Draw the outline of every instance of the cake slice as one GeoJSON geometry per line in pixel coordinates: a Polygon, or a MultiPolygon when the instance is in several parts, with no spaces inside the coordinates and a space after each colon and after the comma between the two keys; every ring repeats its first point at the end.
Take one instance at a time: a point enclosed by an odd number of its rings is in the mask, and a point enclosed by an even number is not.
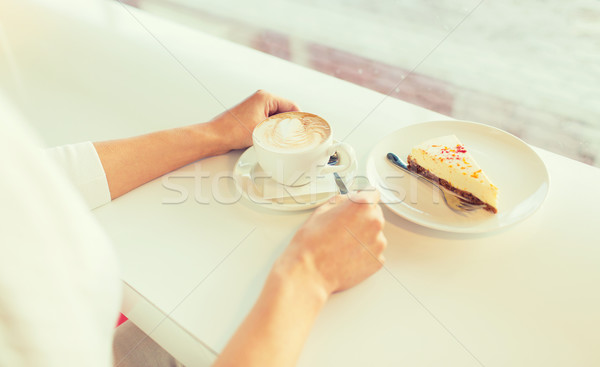
{"type": "Polygon", "coordinates": [[[413,148],[408,158],[408,169],[437,182],[442,186],[456,193],[464,198],[469,202],[475,204],[484,204],[484,209],[497,214],[498,200],[498,188],[493,184],[482,170],[470,153],[454,134],[428,140],[413,148]]]}

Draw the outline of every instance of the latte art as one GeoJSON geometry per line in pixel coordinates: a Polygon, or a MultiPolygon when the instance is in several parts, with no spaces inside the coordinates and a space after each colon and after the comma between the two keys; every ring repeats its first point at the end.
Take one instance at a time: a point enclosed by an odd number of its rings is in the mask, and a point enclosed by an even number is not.
{"type": "MultiPolygon", "coordinates": [[[[250,149],[255,152],[256,164],[251,171],[262,172],[255,167],[259,167],[266,176],[266,182],[273,183],[269,179],[280,185],[295,187],[300,187],[325,176],[332,178],[330,174],[334,172],[348,172],[356,167],[356,159],[352,147],[345,143],[334,142],[331,128],[327,121],[316,115],[305,112],[287,112],[272,116],[262,122],[254,129],[252,138],[254,146],[250,149]],[[327,164],[333,152],[337,152],[341,163],[334,165],[327,164]]],[[[256,179],[260,176],[252,176],[256,179]]]]}
{"type": "Polygon", "coordinates": [[[278,115],[264,121],[256,129],[254,134],[260,144],[271,149],[290,151],[303,150],[308,150],[319,145],[327,139],[330,135],[330,128],[326,121],[315,115],[297,112],[292,112],[278,115]]]}

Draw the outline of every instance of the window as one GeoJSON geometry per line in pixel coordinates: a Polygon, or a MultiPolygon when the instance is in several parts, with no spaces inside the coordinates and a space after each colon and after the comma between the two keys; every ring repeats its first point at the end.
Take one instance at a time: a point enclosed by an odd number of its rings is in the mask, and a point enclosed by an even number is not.
{"type": "Polygon", "coordinates": [[[592,0],[524,0],[520,1],[458,0],[288,0],[255,2],[240,0],[214,1],[184,0],[138,0],[129,2],[140,8],[290,61],[456,118],[486,123],[506,130],[532,144],[592,165],[600,166],[600,2],[592,0]]]}

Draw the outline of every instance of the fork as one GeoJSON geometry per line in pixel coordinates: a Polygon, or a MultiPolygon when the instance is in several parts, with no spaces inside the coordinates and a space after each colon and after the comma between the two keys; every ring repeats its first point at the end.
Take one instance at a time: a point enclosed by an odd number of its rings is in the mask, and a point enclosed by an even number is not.
{"type": "Polygon", "coordinates": [[[484,205],[473,204],[466,201],[466,199],[449,190],[435,182],[408,169],[408,166],[397,156],[393,153],[388,153],[387,158],[390,163],[396,167],[401,169],[422,181],[432,184],[442,192],[444,200],[449,208],[455,212],[459,213],[468,212],[483,208],[484,205]]]}

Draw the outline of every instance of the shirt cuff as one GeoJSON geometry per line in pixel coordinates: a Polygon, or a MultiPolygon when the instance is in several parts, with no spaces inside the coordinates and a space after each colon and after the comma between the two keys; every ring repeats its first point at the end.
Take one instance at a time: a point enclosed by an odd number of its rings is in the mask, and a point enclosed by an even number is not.
{"type": "Polygon", "coordinates": [[[111,201],[111,197],[105,172],[102,165],[96,150],[91,142],[82,142],[84,143],[71,144],[48,149],[47,150],[48,155],[61,167],[69,179],[76,187],[84,198],[90,209],[94,209],[111,201]]]}

